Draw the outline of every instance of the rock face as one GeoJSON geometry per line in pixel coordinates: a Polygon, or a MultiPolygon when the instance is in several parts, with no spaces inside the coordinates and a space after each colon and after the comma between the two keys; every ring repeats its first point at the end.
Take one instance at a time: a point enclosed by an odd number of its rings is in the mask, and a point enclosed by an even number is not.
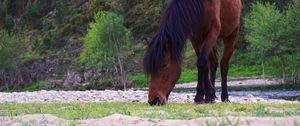
{"type": "Polygon", "coordinates": [[[84,79],[82,74],[78,72],[68,72],[67,75],[66,80],[64,82],[63,86],[69,89],[73,89],[75,87],[79,87],[81,83],[83,83],[84,80],[82,79],[84,79]]]}
{"type": "MultiPolygon", "coordinates": [[[[60,4],[54,1],[43,2],[43,5],[37,5],[43,9],[38,9],[39,13],[39,16],[34,16],[40,21],[34,23],[38,28],[26,29],[26,32],[28,32],[28,38],[35,38],[30,41],[36,41],[35,36],[46,36],[51,38],[52,32],[59,33],[59,36],[54,35],[60,39],[59,43],[63,43],[66,45],[62,48],[54,47],[48,47],[52,49],[42,49],[48,53],[36,59],[29,59],[32,61],[18,62],[19,65],[16,66],[16,70],[5,71],[0,68],[0,90],[7,87],[14,88],[20,88],[28,86],[33,83],[46,80],[50,80],[49,85],[46,85],[45,88],[50,88],[57,84],[57,80],[66,80],[65,85],[69,85],[73,82],[77,82],[73,85],[67,87],[72,87],[82,81],[90,79],[82,79],[83,75],[73,74],[75,73],[71,71],[75,71],[79,70],[75,67],[78,62],[77,60],[81,51],[83,47],[83,43],[81,37],[86,34],[87,27],[89,22],[88,18],[92,16],[94,13],[90,11],[95,7],[91,7],[89,0],[70,0],[63,3],[64,5],[68,5],[67,9],[68,8],[76,10],[76,15],[75,17],[75,13],[67,13],[62,16],[68,17],[72,17],[72,21],[65,24],[60,24],[63,26],[70,25],[70,27],[74,25],[75,28],[65,29],[69,27],[61,27],[58,29],[53,29],[55,14],[56,9],[60,8],[60,4]],[[60,51],[52,51],[55,49],[60,51]],[[80,16],[77,15],[80,11],[80,16]],[[67,34],[64,32],[68,32],[67,34]]],[[[28,1],[20,1],[10,6],[17,9],[14,11],[19,11],[20,13],[14,15],[13,12],[8,12],[7,15],[12,14],[13,20],[15,20],[15,27],[19,27],[23,26],[23,23],[17,22],[22,20],[18,19],[26,12],[25,8],[22,6],[27,5],[28,1]]],[[[4,23],[1,16],[0,19],[0,30],[4,29],[4,23]]],[[[105,5],[105,6],[109,7],[109,4],[105,5]]],[[[2,35],[0,31],[0,39],[2,35]]],[[[62,6],[62,9],[67,6],[62,6]]],[[[105,9],[102,6],[101,10],[105,9]]],[[[5,5],[9,2],[6,2],[5,5]]]]}
{"type": "Polygon", "coordinates": [[[62,88],[63,86],[64,81],[62,80],[53,80],[43,86],[44,89],[51,89],[58,88],[62,88]]]}
{"type": "Polygon", "coordinates": [[[45,80],[46,79],[50,81],[44,85],[44,89],[60,88],[62,87],[68,90],[78,89],[83,83],[95,81],[100,80],[105,72],[105,70],[99,69],[93,69],[82,72],[78,72],[68,66],[71,64],[69,59],[67,59],[62,55],[48,55],[45,59],[35,60],[30,61],[27,63],[19,66],[13,71],[0,71],[0,89],[5,89],[3,88],[9,87],[20,88],[28,86],[30,84],[45,80]]]}
{"type": "Polygon", "coordinates": [[[102,77],[106,71],[101,69],[93,69],[83,72],[73,72],[75,71],[69,72],[67,73],[66,78],[63,83],[63,88],[67,90],[77,90],[81,87],[85,85],[86,83],[99,81],[102,77]]]}
{"type": "Polygon", "coordinates": [[[6,85],[10,87],[24,87],[29,85],[29,84],[38,82],[47,78],[55,78],[59,77],[68,69],[67,65],[68,61],[64,59],[64,56],[60,55],[48,55],[47,57],[43,59],[39,59],[30,61],[25,64],[17,66],[17,68],[13,71],[9,71],[9,70],[1,72],[0,75],[0,84],[0,89],[3,88],[2,85],[6,85]]]}

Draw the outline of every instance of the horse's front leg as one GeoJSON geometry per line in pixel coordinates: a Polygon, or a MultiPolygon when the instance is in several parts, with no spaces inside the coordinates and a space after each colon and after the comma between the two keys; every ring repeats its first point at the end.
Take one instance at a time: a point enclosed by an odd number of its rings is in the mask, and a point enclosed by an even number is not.
{"type": "MultiPolygon", "coordinates": [[[[196,89],[197,92],[194,101],[197,104],[203,104],[204,102],[205,87],[204,84],[203,79],[204,81],[203,74],[202,75],[200,71],[202,71],[198,64],[199,64],[199,57],[198,59],[197,61],[198,75],[198,81],[196,89]]],[[[199,38],[201,38],[200,35],[196,35],[198,36],[193,36],[191,39],[193,47],[197,56],[198,58],[200,54],[201,50],[202,43],[203,41],[199,38]]]]}
{"type": "Polygon", "coordinates": [[[221,73],[222,83],[221,81],[222,89],[221,98],[222,102],[230,102],[228,97],[227,82],[227,77],[229,69],[229,62],[232,56],[236,46],[236,40],[239,32],[239,28],[235,28],[237,29],[229,36],[223,40],[224,42],[224,49],[223,56],[221,62],[221,73]]]}
{"type": "Polygon", "coordinates": [[[214,102],[215,96],[215,90],[213,85],[212,84],[210,79],[209,78],[209,72],[208,61],[209,55],[213,49],[216,43],[219,33],[219,27],[212,27],[209,31],[207,35],[203,41],[201,42],[196,43],[196,41],[193,41],[193,45],[197,54],[198,58],[197,64],[198,72],[198,79],[197,92],[196,96],[194,100],[196,104],[206,103],[210,103],[214,102]],[[205,95],[205,100],[204,98],[205,95]]]}

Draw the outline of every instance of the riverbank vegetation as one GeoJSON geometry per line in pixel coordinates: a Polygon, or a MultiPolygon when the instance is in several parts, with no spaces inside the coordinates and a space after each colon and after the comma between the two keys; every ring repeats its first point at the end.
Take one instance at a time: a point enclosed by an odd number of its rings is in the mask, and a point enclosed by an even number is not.
{"type": "MultiPolygon", "coordinates": [[[[64,89],[68,90],[101,89],[123,89],[127,87],[143,87],[147,86],[147,77],[143,74],[142,65],[142,57],[148,43],[158,26],[159,20],[167,1],[163,0],[158,1],[148,0],[139,1],[133,0],[118,1],[114,0],[107,0],[103,1],[95,0],[80,0],[76,1],[56,0],[48,0],[44,1],[34,0],[5,1],[0,1],[0,89],[5,90],[10,90],[25,89],[29,87],[38,87],[38,89],[64,89]],[[101,14],[108,15],[106,19],[101,18],[101,14]],[[98,28],[93,30],[93,27],[98,28]]],[[[285,80],[285,83],[292,84],[300,84],[300,50],[299,44],[300,14],[300,0],[287,0],[283,1],[271,0],[249,0],[243,2],[244,7],[242,13],[242,25],[236,53],[232,60],[229,76],[236,78],[254,76],[261,78],[276,78],[285,80]]],[[[190,44],[188,43],[186,48],[182,75],[178,83],[192,82],[197,81],[196,61],[196,57],[190,44]]],[[[221,42],[217,46],[220,55],[222,51],[221,42]]]]}

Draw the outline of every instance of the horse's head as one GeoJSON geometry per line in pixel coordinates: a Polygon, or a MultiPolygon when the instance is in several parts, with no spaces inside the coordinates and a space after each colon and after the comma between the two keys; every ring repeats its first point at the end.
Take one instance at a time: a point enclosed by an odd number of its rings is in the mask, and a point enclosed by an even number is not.
{"type": "MultiPolygon", "coordinates": [[[[152,59],[147,59],[147,58],[147,52],[144,62],[148,62],[143,64],[147,72],[147,69],[151,68],[150,73],[148,69],[148,73],[150,76],[149,88],[148,99],[148,103],[151,105],[162,105],[166,104],[167,100],[177,81],[178,80],[181,73],[181,60],[180,62],[172,59],[171,52],[167,50],[166,46],[162,58],[157,58],[159,57],[157,54],[157,52],[153,52],[150,54],[148,56],[152,57],[152,59]],[[154,67],[150,67],[150,63],[156,63],[154,67]],[[158,57],[153,57],[151,56],[158,56],[158,57]],[[155,60],[157,61],[152,61],[155,60]]],[[[148,53],[150,51],[148,48],[148,53]]]]}

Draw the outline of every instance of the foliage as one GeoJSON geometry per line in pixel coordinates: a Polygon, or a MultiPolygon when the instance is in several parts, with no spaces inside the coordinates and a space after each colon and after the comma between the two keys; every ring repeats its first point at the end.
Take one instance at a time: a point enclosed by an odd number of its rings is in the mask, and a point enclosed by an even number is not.
{"type": "Polygon", "coordinates": [[[14,69],[18,63],[20,59],[19,59],[22,53],[23,54],[25,52],[26,46],[16,38],[16,36],[5,31],[4,31],[3,35],[0,41],[0,70],[10,69],[14,69]]]}
{"type": "Polygon", "coordinates": [[[4,21],[4,29],[9,30],[7,31],[12,31],[12,29],[13,29],[15,24],[14,23],[12,16],[8,15],[9,16],[5,16],[4,21]]]}
{"type": "Polygon", "coordinates": [[[6,13],[7,8],[6,10],[6,4],[5,4],[1,2],[0,5],[0,17],[3,18],[7,12],[6,13]]]}
{"type": "Polygon", "coordinates": [[[299,52],[300,47],[299,43],[300,37],[300,1],[298,0],[293,0],[293,1],[289,6],[287,10],[287,24],[289,24],[287,30],[288,28],[287,32],[289,41],[290,41],[294,44],[292,45],[297,47],[296,48],[299,52]]]}
{"type": "MultiPolygon", "coordinates": [[[[251,12],[246,16],[245,21],[245,27],[247,32],[246,39],[249,44],[248,48],[252,55],[258,56],[262,63],[263,73],[264,73],[265,62],[269,60],[275,60],[278,56],[280,65],[277,65],[279,69],[278,73],[282,73],[281,76],[285,81],[289,80],[288,66],[291,66],[298,58],[296,54],[299,52],[299,44],[294,42],[300,39],[297,35],[299,31],[297,31],[299,27],[293,28],[298,26],[296,22],[300,22],[300,19],[297,19],[297,14],[300,9],[297,8],[297,3],[300,1],[294,0],[294,4],[289,6],[291,7],[287,11],[287,15],[279,11],[274,4],[267,3],[263,4],[259,2],[254,3],[252,6],[251,12]],[[287,59],[289,55],[293,55],[293,61],[287,63],[287,59]]],[[[292,77],[295,84],[295,74],[295,70],[292,77]]],[[[293,65],[294,69],[298,67],[297,65],[293,65]]]]}
{"type": "Polygon", "coordinates": [[[44,84],[48,82],[46,81],[38,81],[40,82],[32,83],[32,84],[21,89],[13,87],[11,88],[13,89],[6,89],[0,90],[0,92],[31,92],[35,91],[42,90],[44,85],[46,85],[44,84]]]}
{"type": "MultiPolygon", "coordinates": [[[[147,43],[158,26],[161,15],[168,0],[144,0],[140,1],[134,0],[91,0],[87,1],[45,0],[5,0],[0,2],[0,29],[8,31],[18,43],[26,47],[26,51],[16,52],[16,60],[10,65],[15,66],[15,64],[23,65],[37,59],[42,62],[50,55],[63,55],[67,58],[73,59],[65,63],[71,68],[65,68],[69,71],[102,66],[113,68],[114,63],[102,65],[94,60],[99,59],[98,55],[99,51],[95,52],[95,56],[84,61],[81,54],[80,60],[77,60],[82,47],[82,41],[86,38],[88,23],[93,20],[93,14],[99,11],[110,11],[118,14],[124,17],[123,21],[120,23],[132,30],[133,39],[126,43],[134,44],[134,49],[130,47],[131,54],[130,58],[122,56],[121,61],[126,60],[133,60],[140,63],[147,43]],[[83,63],[91,61],[91,60],[95,63],[83,63]]],[[[253,25],[252,29],[243,29],[250,16],[246,17],[242,22],[240,38],[238,44],[238,50],[232,63],[233,65],[230,70],[230,76],[258,76],[264,73],[268,76],[273,75],[286,78],[292,81],[300,80],[300,68],[299,33],[299,0],[286,0],[282,1],[276,0],[243,0],[244,7],[242,13],[243,18],[251,11],[253,21],[248,21],[248,25],[253,25]],[[261,7],[254,7],[256,1],[261,7]],[[264,72],[260,70],[262,62],[263,64],[264,72]],[[261,16],[255,20],[254,16],[261,16]],[[283,30],[279,29],[283,26],[283,30]],[[280,74],[285,73],[285,75],[280,74]]],[[[179,83],[197,81],[197,75],[195,62],[196,58],[192,46],[188,45],[185,54],[186,55],[183,67],[184,71],[179,83]]],[[[141,73],[137,73],[130,71],[130,75],[129,79],[138,84],[145,85],[147,80],[141,73]]],[[[112,80],[111,76],[116,76],[120,74],[120,70],[110,70],[103,79],[106,80],[112,80]]],[[[107,62],[114,62],[113,58],[107,56],[107,62]]],[[[136,71],[141,71],[141,66],[134,68],[136,71]]],[[[59,78],[63,78],[63,74],[59,74],[59,78]]],[[[115,77],[116,81],[121,77],[115,77]]],[[[44,67],[51,69],[48,65],[44,67]]],[[[124,68],[126,73],[128,68],[124,68]]],[[[127,52],[121,54],[127,55],[127,52]]],[[[108,81],[104,83],[113,83],[108,81]]],[[[127,64],[127,61],[122,62],[127,64]]],[[[12,75],[8,78],[13,78],[12,75]]],[[[11,66],[4,66],[9,68],[11,66]]]]}
{"type": "Polygon", "coordinates": [[[284,26],[283,24],[284,20],[283,16],[277,8],[272,4],[268,4],[256,3],[252,5],[252,9],[250,13],[246,16],[245,21],[245,26],[248,33],[246,36],[246,38],[250,44],[250,49],[253,53],[257,53],[256,55],[263,57],[267,57],[269,55],[277,55],[283,53],[280,51],[283,51],[287,49],[284,45],[284,40],[282,39],[284,26]]]}
{"type": "MultiPolygon", "coordinates": [[[[110,58],[116,54],[113,53],[122,53],[122,48],[124,49],[128,48],[127,44],[130,37],[130,31],[122,25],[123,23],[123,18],[120,16],[116,14],[109,12],[98,12],[94,17],[95,22],[91,23],[87,34],[84,39],[85,43],[84,46],[84,50],[82,54],[81,55],[81,61],[90,67],[103,67],[109,63],[111,63],[112,62],[108,62],[109,58],[110,58]]],[[[122,54],[118,54],[116,55],[120,55],[122,54]]]]}
{"type": "Polygon", "coordinates": [[[133,80],[132,81],[134,85],[132,86],[137,87],[147,87],[148,85],[148,80],[144,73],[136,73],[134,74],[130,74],[128,77],[129,80],[133,80]]]}
{"type": "Polygon", "coordinates": [[[286,34],[287,42],[290,43],[293,48],[293,50],[291,50],[291,60],[292,58],[291,64],[293,68],[292,69],[292,79],[293,83],[297,83],[298,81],[300,84],[300,73],[299,68],[300,70],[300,63],[299,65],[300,59],[300,46],[299,42],[300,38],[300,0],[293,0],[288,7],[287,10],[286,18],[287,20],[286,25],[287,23],[286,34]]]}
{"type": "MultiPolygon", "coordinates": [[[[163,11],[163,9],[167,2],[167,0],[161,0],[157,1],[150,0],[146,0],[135,3],[135,5],[127,5],[127,7],[124,7],[128,9],[126,16],[126,24],[133,29],[134,35],[137,37],[141,38],[141,36],[144,37],[151,37],[148,35],[151,35],[155,31],[158,26],[161,15],[163,11]]],[[[133,1],[135,0],[130,0],[133,1]]]]}
{"type": "Polygon", "coordinates": [[[84,50],[81,55],[81,62],[85,64],[89,68],[106,68],[110,70],[116,70],[111,74],[117,73],[117,76],[113,75],[112,74],[111,79],[119,77],[124,81],[125,70],[124,67],[124,62],[126,62],[126,58],[128,54],[129,42],[130,37],[131,39],[131,34],[130,30],[123,26],[123,17],[114,13],[101,11],[95,14],[94,19],[95,21],[91,23],[87,34],[84,39],[85,43],[84,44],[84,50]]]}
{"type": "Polygon", "coordinates": [[[32,23],[34,19],[35,19],[40,16],[41,8],[40,9],[41,5],[40,7],[41,2],[39,1],[34,1],[32,2],[29,0],[26,6],[26,8],[23,16],[23,20],[25,20],[25,22],[30,23],[32,23]]]}

